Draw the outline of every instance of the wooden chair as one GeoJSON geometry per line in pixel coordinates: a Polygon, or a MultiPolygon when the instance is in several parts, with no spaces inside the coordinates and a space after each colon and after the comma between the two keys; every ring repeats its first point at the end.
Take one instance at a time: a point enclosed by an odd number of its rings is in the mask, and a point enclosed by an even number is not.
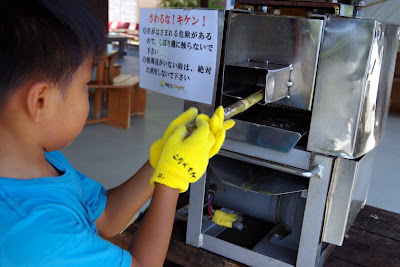
{"type": "Polygon", "coordinates": [[[111,82],[107,81],[95,81],[89,84],[89,88],[102,89],[107,89],[107,105],[108,113],[107,117],[87,119],[86,125],[103,122],[104,123],[121,128],[126,129],[131,128],[130,121],[131,116],[144,116],[146,104],[146,90],[139,88],[139,76],[133,75],[123,75],[116,76],[111,82]]]}
{"type": "MultiPolygon", "coordinates": [[[[114,78],[120,75],[121,73],[121,67],[123,67],[119,64],[114,64],[113,69],[113,78],[114,78]]],[[[109,71],[109,67],[108,65],[103,68],[105,68],[104,75],[104,79],[105,81],[109,78],[107,76],[109,71]]]]}

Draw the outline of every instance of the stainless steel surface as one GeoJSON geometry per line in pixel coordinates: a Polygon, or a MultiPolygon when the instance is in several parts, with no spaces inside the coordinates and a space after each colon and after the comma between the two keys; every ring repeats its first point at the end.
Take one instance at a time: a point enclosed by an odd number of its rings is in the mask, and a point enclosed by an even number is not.
{"type": "MultiPolygon", "coordinates": [[[[222,48],[222,44],[224,31],[224,26],[225,16],[223,11],[221,10],[219,10],[218,15],[218,47],[221,48],[222,48]]],[[[212,103],[215,103],[216,99],[216,95],[218,83],[219,72],[220,68],[221,58],[222,49],[218,49],[217,52],[217,56],[215,76],[214,85],[213,95],[213,99],[212,103]]]]}
{"type": "Polygon", "coordinates": [[[290,94],[290,89],[293,85],[293,83],[290,79],[290,75],[293,68],[292,65],[273,64],[267,61],[260,61],[249,59],[245,61],[226,65],[225,66],[224,84],[225,88],[223,94],[240,99],[244,98],[243,90],[245,93],[253,85],[248,85],[249,88],[247,88],[236,87],[237,81],[235,81],[237,78],[242,79],[243,74],[251,72],[252,78],[256,81],[253,87],[258,89],[263,87],[265,92],[265,98],[264,96],[265,103],[270,103],[288,97],[290,94]]]}
{"type": "Polygon", "coordinates": [[[322,165],[325,171],[321,177],[314,176],[310,178],[308,192],[304,214],[297,260],[296,266],[314,266],[319,262],[320,252],[321,235],[326,201],[334,158],[320,155],[315,155],[312,161],[312,166],[322,165]]]}
{"type": "MultiPolygon", "coordinates": [[[[315,263],[318,259],[320,250],[320,237],[322,229],[322,223],[326,197],[333,162],[333,158],[322,156],[315,156],[312,163],[312,166],[322,165],[326,170],[321,178],[316,176],[311,176],[309,184],[304,216],[297,216],[303,220],[301,230],[301,235],[298,255],[295,259],[287,248],[272,243],[273,231],[269,233],[257,247],[257,252],[230,243],[209,235],[210,234],[214,235],[214,229],[207,228],[205,233],[201,233],[204,197],[205,182],[204,177],[197,182],[191,185],[189,216],[187,232],[187,243],[199,247],[244,263],[253,266],[269,266],[269,264],[285,264],[282,266],[315,266],[311,262],[315,263]],[[268,244],[269,249],[265,251],[262,244],[268,244]]],[[[216,234],[220,233],[221,229],[218,228],[216,234]]],[[[247,204],[252,206],[255,204],[250,202],[247,204]]],[[[210,178],[206,175],[208,180],[210,178]]]]}
{"type": "Polygon", "coordinates": [[[293,266],[293,264],[288,264],[280,260],[270,257],[264,255],[220,239],[213,236],[221,232],[220,226],[209,224],[208,220],[204,229],[207,233],[202,233],[203,219],[203,210],[206,174],[195,183],[191,184],[190,188],[189,211],[186,236],[186,243],[193,246],[202,248],[235,260],[241,262],[245,263],[251,266],[293,266]]]}
{"type": "Polygon", "coordinates": [[[373,161],[375,153],[375,149],[357,160],[352,160],[341,158],[336,158],[333,171],[330,188],[327,199],[327,203],[322,241],[341,246],[343,242],[345,233],[348,231],[358,213],[363,207],[367,198],[370,181],[372,174],[373,161]]]}
{"type": "Polygon", "coordinates": [[[300,238],[302,223],[303,219],[306,199],[302,197],[297,201],[297,208],[295,211],[291,211],[295,217],[295,220],[289,235],[285,231],[282,226],[283,225],[278,224],[260,241],[254,246],[252,250],[259,253],[270,256],[295,265],[300,238]],[[290,248],[290,250],[286,250],[281,248],[290,248]]]}
{"type": "Polygon", "coordinates": [[[265,149],[265,148],[236,141],[226,139],[223,144],[222,149],[235,152],[253,157],[254,157],[271,161],[301,169],[305,169],[306,170],[310,168],[310,163],[312,154],[310,152],[303,150],[294,148],[287,153],[284,153],[272,150],[265,149]]]}
{"type": "Polygon", "coordinates": [[[321,164],[316,166],[311,170],[303,170],[296,168],[291,167],[286,165],[282,165],[274,162],[270,162],[263,160],[258,159],[250,156],[244,155],[239,154],[224,150],[219,151],[219,155],[231,158],[236,159],[259,166],[265,167],[276,170],[291,174],[298,176],[305,177],[309,178],[315,175],[320,176],[320,174],[323,168],[321,164]]]}
{"type": "Polygon", "coordinates": [[[226,133],[226,138],[232,140],[255,145],[262,147],[271,149],[277,151],[286,153],[293,149],[298,142],[302,136],[300,133],[277,128],[273,127],[266,126],[262,126],[257,124],[238,120],[234,120],[236,121],[236,125],[226,133]]]}
{"type": "Polygon", "coordinates": [[[204,174],[196,183],[192,183],[190,186],[189,207],[188,216],[186,236],[186,243],[193,246],[198,247],[203,246],[203,236],[201,232],[202,227],[203,215],[203,211],[205,190],[206,174],[204,174]]]}
{"type": "Polygon", "coordinates": [[[386,122],[396,54],[399,41],[398,26],[382,23],[372,20],[355,19],[332,17],[328,17],[325,30],[318,69],[310,131],[308,141],[307,150],[320,153],[347,158],[356,158],[362,156],[376,146],[381,139],[386,122]]]}
{"type": "Polygon", "coordinates": [[[207,235],[202,236],[203,244],[202,248],[218,254],[223,255],[234,260],[245,263],[250,266],[259,267],[269,266],[274,267],[284,267],[293,266],[292,264],[288,264],[279,260],[272,258],[242,247],[233,244],[207,235]]]}
{"type": "Polygon", "coordinates": [[[356,18],[363,18],[364,14],[364,10],[366,3],[364,0],[355,0],[354,3],[354,9],[353,16],[356,18]]]}
{"type": "Polygon", "coordinates": [[[345,4],[339,4],[339,15],[345,17],[351,17],[353,16],[354,6],[345,4]]]}
{"type": "MultiPolygon", "coordinates": [[[[226,137],[225,144],[230,143],[239,145],[243,150],[243,145],[237,142],[248,144],[251,150],[267,151],[263,149],[258,148],[266,148],[285,153],[289,153],[294,147],[305,133],[308,128],[302,127],[304,128],[301,133],[264,125],[261,128],[260,125],[235,119],[235,126],[226,132],[226,137]]],[[[203,113],[212,116],[216,106],[185,100],[184,105],[184,111],[191,107],[196,107],[199,111],[199,113],[203,113]]],[[[308,167],[303,168],[308,170],[308,167]]],[[[299,119],[296,116],[295,119],[299,119]]]]}
{"type": "MultiPolygon", "coordinates": [[[[290,151],[308,131],[311,119],[311,111],[292,108],[275,104],[262,105],[255,105],[244,112],[235,116],[236,126],[227,132],[227,139],[234,140],[267,148],[286,153],[290,151]]],[[[231,103],[225,101],[229,100],[225,96],[223,105],[231,103]]]]}
{"type": "MultiPolygon", "coordinates": [[[[252,192],[260,193],[264,195],[279,195],[300,192],[306,190],[308,186],[308,180],[293,174],[270,168],[267,166],[275,166],[267,162],[264,166],[262,160],[254,161],[249,161],[243,160],[243,156],[239,154],[233,153],[227,157],[221,154],[210,160],[208,171],[220,180],[218,183],[226,184],[241,190],[252,192]]],[[[207,183],[211,183],[209,180],[207,183]]]]}
{"type": "Polygon", "coordinates": [[[267,68],[268,72],[266,76],[265,97],[265,102],[268,103],[274,102],[281,99],[288,97],[290,94],[290,89],[293,85],[293,83],[290,79],[290,73],[293,68],[291,65],[287,66],[282,66],[270,64],[267,64],[267,68]]]}
{"type": "Polygon", "coordinates": [[[323,20],[275,16],[258,13],[246,13],[230,10],[227,24],[221,98],[221,104],[225,106],[229,105],[238,98],[242,98],[266,87],[266,103],[287,96],[289,97],[274,102],[280,107],[263,106],[259,104],[254,106],[239,116],[234,117],[237,123],[235,127],[227,132],[227,139],[248,143],[282,152],[289,152],[309,129],[310,115],[289,109],[289,107],[299,108],[303,111],[310,110],[312,101],[318,56],[322,34],[323,20]],[[300,118],[302,125],[294,127],[287,124],[297,122],[292,118],[300,113],[305,119],[300,118]],[[281,93],[277,96],[269,97],[277,91],[281,93]],[[276,116],[278,112],[282,117],[276,116]],[[287,110],[282,110],[284,105],[287,110]]]}
{"type": "Polygon", "coordinates": [[[348,216],[349,214],[352,195],[355,182],[358,162],[357,161],[340,158],[336,158],[327,199],[323,234],[322,237],[322,241],[341,246],[343,241],[346,230],[348,216]]]}
{"type": "Polygon", "coordinates": [[[207,173],[206,194],[209,194],[208,190],[213,187],[213,202],[216,206],[226,208],[256,218],[281,225],[285,230],[286,233],[291,233],[295,223],[295,217],[298,201],[301,196],[301,192],[307,190],[308,186],[308,179],[289,174],[241,161],[239,157],[228,158],[220,155],[211,159],[207,173]]]}
{"type": "MultiPolygon", "coordinates": [[[[310,19],[290,17],[282,17],[257,13],[245,13],[237,11],[230,11],[227,23],[226,46],[226,50],[224,66],[224,76],[227,65],[234,65],[240,62],[244,62],[250,59],[256,61],[277,63],[287,65],[293,64],[293,69],[291,73],[291,80],[294,84],[290,89],[290,98],[282,99],[278,103],[288,106],[309,110],[311,107],[316,71],[317,61],[322,33],[323,20],[317,19],[310,19]]],[[[224,82],[222,86],[224,95],[225,90],[233,90],[232,86],[246,90],[247,87],[256,85],[257,80],[253,81],[239,76],[242,82],[229,85],[227,88],[224,82]]],[[[253,92],[248,92],[247,95],[251,94],[253,92]]]]}
{"type": "Polygon", "coordinates": [[[277,259],[283,261],[283,262],[291,264],[291,266],[294,266],[296,261],[296,250],[286,249],[283,247],[279,245],[272,242],[270,241],[273,240],[275,235],[279,235],[281,230],[277,227],[270,231],[259,243],[258,241],[257,245],[252,249],[252,251],[265,255],[267,255],[275,259],[277,259]]]}
{"type": "Polygon", "coordinates": [[[357,175],[354,187],[351,201],[349,214],[348,218],[346,231],[348,230],[359,212],[364,206],[367,200],[368,193],[373,171],[375,161],[373,160],[378,152],[374,149],[368,153],[360,159],[358,164],[357,175]]]}
{"type": "MultiPolygon", "coordinates": [[[[329,251],[321,251],[326,243],[340,245],[347,230],[366,201],[371,174],[373,150],[383,135],[387,116],[399,37],[399,27],[375,21],[335,16],[323,16],[314,19],[277,16],[251,12],[230,11],[227,20],[225,52],[221,85],[215,106],[228,105],[237,100],[267,86],[267,75],[273,71],[266,66],[274,64],[293,65],[288,82],[294,84],[289,90],[290,98],[282,99],[270,104],[258,104],[234,117],[236,124],[228,133],[220,154],[211,160],[205,177],[191,187],[187,243],[203,248],[252,266],[263,266],[271,264],[289,264],[295,266],[319,266],[329,251]],[[203,221],[203,205],[211,187],[214,194],[215,205],[240,213],[268,224],[257,244],[243,247],[223,240],[223,228],[214,225],[207,219],[203,221]]],[[[280,71],[285,78],[281,79],[281,89],[288,85],[285,71],[280,71]]],[[[202,107],[208,115],[212,115],[213,106],[202,107]]]]}

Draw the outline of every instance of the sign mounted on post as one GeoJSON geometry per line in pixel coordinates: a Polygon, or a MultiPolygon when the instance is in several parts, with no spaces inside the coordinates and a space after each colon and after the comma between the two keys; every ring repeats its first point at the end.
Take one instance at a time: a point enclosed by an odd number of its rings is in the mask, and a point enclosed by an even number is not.
{"type": "Polygon", "coordinates": [[[140,70],[140,87],[179,98],[208,104],[212,104],[219,64],[219,37],[218,33],[219,23],[219,10],[195,9],[140,9],[140,44],[139,48],[140,70]]]}

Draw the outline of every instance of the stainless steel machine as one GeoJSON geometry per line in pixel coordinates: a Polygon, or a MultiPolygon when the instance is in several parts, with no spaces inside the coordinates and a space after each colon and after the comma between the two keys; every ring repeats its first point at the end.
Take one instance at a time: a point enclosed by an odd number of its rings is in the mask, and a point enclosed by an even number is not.
{"type": "Polygon", "coordinates": [[[196,183],[191,185],[187,237],[186,242],[251,266],[321,266],[334,246],[342,244],[345,235],[359,211],[365,204],[369,186],[374,149],[382,137],[387,117],[397,49],[399,42],[399,27],[373,20],[345,17],[340,14],[314,14],[309,12],[302,16],[285,16],[262,5],[250,11],[232,10],[226,15],[219,81],[214,106],[185,101],[185,106],[197,106],[201,111],[210,113],[219,105],[226,106],[260,89],[265,89],[265,100],[234,118],[237,124],[227,132],[227,138],[220,153],[211,160],[206,174],[196,183]],[[230,213],[240,214],[243,218],[243,230],[219,226],[211,220],[204,208],[209,192],[213,192],[213,206],[230,213]]]}

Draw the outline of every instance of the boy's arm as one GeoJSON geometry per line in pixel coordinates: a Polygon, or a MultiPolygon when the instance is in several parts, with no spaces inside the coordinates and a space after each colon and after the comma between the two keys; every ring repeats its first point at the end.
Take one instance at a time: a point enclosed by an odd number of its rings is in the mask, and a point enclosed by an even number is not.
{"type": "Polygon", "coordinates": [[[146,201],[150,197],[154,190],[150,183],[150,178],[154,171],[149,162],[146,162],[135,175],[119,186],[107,191],[107,202],[106,207],[101,216],[96,220],[96,224],[99,234],[104,237],[110,237],[114,236],[124,229],[129,222],[146,201]]]}
{"type": "Polygon", "coordinates": [[[141,266],[162,266],[166,255],[172,230],[174,216],[179,192],[183,192],[188,189],[189,183],[197,181],[205,172],[208,164],[209,154],[211,149],[215,142],[215,138],[210,129],[207,121],[198,117],[196,120],[197,129],[188,137],[185,125],[179,125],[166,141],[162,150],[160,157],[150,181],[154,184],[155,188],[151,204],[133,240],[129,249],[132,256],[132,266],[138,267],[141,266]]]}
{"type": "Polygon", "coordinates": [[[186,125],[195,119],[197,115],[197,108],[190,108],[170,123],[162,138],[154,143],[150,149],[150,158],[149,162],[145,163],[141,169],[132,177],[124,183],[117,187],[107,191],[108,198],[105,210],[102,214],[96,221],[96,225],[101,236],[106,237],[110,237],[114,236],[124,229],[132,218],[150,196],[153,192],[153,187],[150,186],[150,178],[154,171],[153,167],[155,167],[158,161],[165,142],[172,133],[177,125],[186,125]]]}
{"type": "Polygon", "coordinates": [[[177,200],[179,195],[179,189],[174,189],[161,184],[156,183],[154,192],[151,203],[141,224],[128,250],[132,256],[132,266],[138,267],[141,266],[160,266],[164,263],[170,240],[175,213],[177,200]]]}

